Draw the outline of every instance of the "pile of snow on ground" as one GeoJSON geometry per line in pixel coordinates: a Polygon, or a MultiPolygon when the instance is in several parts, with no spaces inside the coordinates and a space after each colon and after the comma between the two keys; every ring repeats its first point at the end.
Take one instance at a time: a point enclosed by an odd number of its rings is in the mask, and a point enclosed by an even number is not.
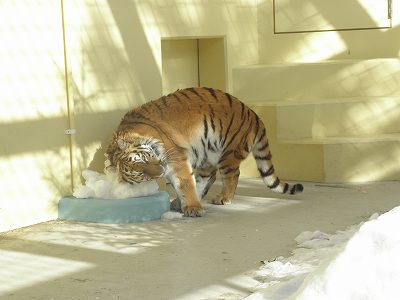
{"type": "Polygon", "coordinates": [[[273,261],[267,263],[253,275],[260,283],[255,293],[245,299],[250,300],[259,300],[263,299],[274,300],[292,299],[301,300],[354,300],[358,299],[381,300],[392,300],[399,299],[400,291],[400,206],[380,216],[374,214],[369,221],[332,235],[321,232],[305,232],[299,235],[296,239],[298,246],[293,252],[293,256],[287,258],[279,257],[273,261]]]}
{"type": "Polygon", "coordinates": [[[126,198],[146,196],[154,194],[158,192],[158,185],[156,181],[149,181],[134,185],[124,182],[119,182],[118,175],[114,172],[108,171],[104,174],[89,170],[83,170],[82,175],[85,180],[85,184],[75,189],[73,196],[77,198],[92,198],[115,199],[122,199],[126,198]]]}
{"type": "Polygon", "coordinates": [[[165,212],[161,217],[162,220],[172,220],[183,219],[183,214],[179,212],[171,211],[167,211],[169,212],[165,212]]]}

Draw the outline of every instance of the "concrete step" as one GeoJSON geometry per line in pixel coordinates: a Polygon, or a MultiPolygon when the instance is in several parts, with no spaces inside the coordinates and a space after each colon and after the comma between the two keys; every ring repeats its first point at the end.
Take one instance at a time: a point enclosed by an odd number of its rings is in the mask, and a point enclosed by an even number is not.
{"type": "Polygon", "coordinates": [[[292,139],[279,139],[279,143],[292,144],[316,144],[325,145],[346,144],[350,144],[355,143],[359,144],[368,143],[393,142],[397,142],[400,141],[400,132],[394,132],[396,133],[381,134],[377,135],[363,136],[347,136],[325,137],[308,138],[292,139]]]}
{"type": "Polygon", "coordinates": [[[380,59],[327,61],[314,63],[298,63],[270,64],[239,67],[233,70],[233,94],[246,103],[250,101],[279,102],[283,100],[307,100],[328,99],[362,97],[400,96],[400,58],[380,58],[380,59]]]}
{"type": "MultiPolygon", "coordinates": [[[[250,106],[266,124],[276,171],[281,178],[288,180],[310,181],[332,183],[377,181],[390,180],[400,180],[400,133],[385,134],[353,137],[348,136],[309,138],[281,139],[277,136],[278,122],[278,112],[276,106],[250,106]]],[[[259,176],[253,158],[248,158],[241,168],[241,174],[245,177],[254,177],[259,176]]]]}
{"type": "MultiPolygon", "coordinates": [[[[324,156],[324,181],[333,183],[344,182],[365,182],[391,180],[400,180],[400,134],[390,134],[392,135],[373,136],[366,138],[336,138],[316,139],[308,142],[308,145],[317,144],[322,145],[324,156]]],[[[307,141],[297,141],[303,143],[307,141]]]]}
{"type": "Polygon", "coordinates": [[[316,102],[297,101],[297,103],[290,102],[277,104],[277,134],[280,139],[313,138],[333,137],[342,136],[367,136],[391,133],[400,132],[400,96],[396,97],[365,97],[334,99],[326,99],[316,102]]]}

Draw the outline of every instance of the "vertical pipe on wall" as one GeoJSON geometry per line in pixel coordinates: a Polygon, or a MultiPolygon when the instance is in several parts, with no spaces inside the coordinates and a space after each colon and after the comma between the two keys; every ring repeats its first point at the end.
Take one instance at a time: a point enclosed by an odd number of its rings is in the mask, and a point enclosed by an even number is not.
{"type": "Polygon", "coordinates": [[[197,86],[201,86],[200,69],[200,43],[199,39],[196,40],[197,46],[197,78],[198,82],[197,86]]]}
{"type": "MultiPolygon", "coordinates": [[[[69,86],[68,61],[67,57],[66,38],[65,22],[64,15],[64,0],[61,0],[61,9],[62,31],[63,37],[64,69],[65,83],[67,103],[68,124],[68,128],[72,130],[72,105],[70,97],[69,86]]],[[[71,192],[74,188],[73,169],[73,138],[71,134],[69,134],[69,145],[70,167],[70,176],[71,192]]]]}

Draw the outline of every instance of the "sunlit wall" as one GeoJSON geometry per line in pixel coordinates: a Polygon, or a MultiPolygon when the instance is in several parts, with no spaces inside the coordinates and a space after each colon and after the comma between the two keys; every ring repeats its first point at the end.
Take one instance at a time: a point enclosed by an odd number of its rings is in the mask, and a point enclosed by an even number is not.
{"type": "Polygon", "coordinates": [[[260,59],[261,63],[282,62],[313,62],[342,59],[364,59],[394,57],[399,57],[400,43],[400,13],[400,0],[392,0],[392,20],[388,20],[388,0],[354,0],[350,1],[344,0],[333,1],[323,0],[318,1],[308,0],[291,1],[287,0],[260,0],[258,8],[258,24],[260,59]],[[339,29],[339,31],[322,31],[334,29],[339,29]],[[371,28],[383,28],[381,29],[369,29],[371,28]]]}
{"type": "MultiPolygon", "coordinates": [[[[66,1],[66,16],[67,44],[71,77],[70,87],[74,108],[74,124],[77,130],[74,143],[75,182],[79,183],[81,170],[88,167],[97,170],[102,170],[104,162],[104,150],[111,134],[126,111],[147,101],[158,98],[162,95],[162,62],[161,39],[184,38],[226,37],[226,57],[229,74],[234,66],[258,63],[257,9],[255,0],[226,1],[222,0],[209,1],[191,0],[184,1],[172,0],[107,0],[88,1],[66,1]]],[[[228,90],[230,84],[228,75],[228,90]]]]}
{"type": "Polygon", "coordinates": [[[56,202],[70,187],[69,168],[69,147],[68,138],[64,132],[68,125],[67,118],[63,53],[61,11],[60,2],[51,0],[13,1],[0,1],[0,100],[1,104],[0,119],[0,231],[28,225],[57,217],[56,202]]]}
{"type": "MultiPolygon", "coordinates": [[[[291,154],[287,157],[296,160],[316,162],[316,157],[311,154],[314,148],[319,147],[324,155],[317,164],[323,176],[318,180],[332,182],[361,182],[400,179],[400,173],[391,159],[386,159],[386,164],[375,158],[384,153],[384,158],[395,157],[399,151],[398,132],[399,116],[397,108],[400,98],[400,0],[395,0],[260,0],[258,6],[259,57],[262,67],[252,70],[254,80],[246,75],[248,84],[239,79],[235,85],[236,91],[242,85],[247,92],[249,101],[257,101],[263,104],[270,101],[278,105],[278,133],[281,143],[285,136],[291,135],[291,142],[285,148],[291,154]],[[305,148],[303,156],[299,156],[292,144],[299,141],[305,148]],[[283,107],[292,100],[298,103],[291,107],[283,107]],[[251,89],[258,81],[260,88],[251,89]],[[283,134],[282,128],[291,128],[283,134]],[[285,114],[289,111],[294,112],[289,116],[285,114]],[[317,140],[322,137],[326,140],[317,140]]],[[[293,177],[290,164],[285,162],[281,168],[291,170],[288,179],[309,180],[306,176],[293,177]]],[[[303,169],[309,166],[304,164],[303,169]]]]}
{"type": "Polygon", "coordinates": [[[256,63],[258,59],[257,13],[256,0],[227,1],[223,0],[205,2],[198,0],[185,1],[171,0],[160,1],[156,0],[76,0],[66,1],[42,0],[22,1],[0,0],[0,96],[2,107],[0,111],[0,183],[1,187],[0,208],[0,231],[57,218],[57,203],[61,196],[71,193],[74,186],[80,183],[81,169],[88,168],[102,170],[104,161],[103,153],[112,132],[125,112],[135,106],[162,96],[162,71],[161,38],[225,37],[227,43],[226,52],[228,72],[237,65],[256,63]],[[74,128],[77,133],[71,136],[64,133],[67,128],[74,128]],[[65,36],[63,32],[63,15],[65,22],[65,36]],[[71,181],[71,163],[73,176],[71,181]]]}

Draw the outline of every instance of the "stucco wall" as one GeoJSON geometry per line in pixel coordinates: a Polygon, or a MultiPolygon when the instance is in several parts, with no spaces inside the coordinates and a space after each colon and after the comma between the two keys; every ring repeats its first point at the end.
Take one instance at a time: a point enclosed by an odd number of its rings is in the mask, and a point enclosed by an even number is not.
{"type": "MultiPolygon", "coordinates": [[[[125,112],[132,107],[162,96],[162,81],[161,38],[172,38],[225,37],[226,43],[227,74],[237,65],[252,64],[258,61],[257,0],[222,1],[134,0],[88,0],[64,1],[67,78],[65,74],[61,1],[45,0],[27,1],[0,1],[0,39],[1,43],[0,54],[0,98],[2,106],[0,113],[0,183],[1,187],[0,208],[0,232],[57,217],[57,203],[61,196],[71,193],[71,161],[74,185],[80,184],[80,171],[85,168],[102,169],[104,160],[103,151],[112,132],[125,112]],[[64,131],[70,127],[76,129],[76,135],[66,135],[64,131]],[[67,103],[67,81],[70,101],[67,103]],[[71,112],[68,116],[68,103],[71,112]],[[72,157],[70,162],[70,148],[72,157]]],[[[228,74],[228,90],[231,83],[228,74]]]]}
{"type": "MultiPolygon", "coordinates": [[[[352,30],[317,32],[274,34],[274,22],[279,22],[273,18],[273,0],[260,0],[258,6],[258,26],[260,63],[292,62],[313,62],[329,60],[352,59],[362,59],[400,57],[400,14],[400,0],[392,0],[392,28],[386,29],[358,30],[352,30]]],[[[334,28],[340,24],[346,13],[353,19],[359,19],[361,24],[364,20],[367,28],[374,21],[374,7],[370,4],[384,3],[385,0],[368,1],[364,0],[349,1],[352,5],[352,11],[343,8],[340,15],[334,17],[330,14],[329,9],[323,5],[326,1],[302,0],[296,2],[303,4],[295,9],[298,15],[309,9],[318,12],[318,19],[323,23],[329,24],[334,28]]],[[[285,6],[293,6],[292,1],[282,0],[274,0],[285,6]]],[[[354,27],[360,29],[362,26],[354,27]]]]}
{"type": "Polygon", "coordinates": [[[70,56],[71,93],[74,103],[74,123],[78,133],[75,137],[74,152],[75,177],[77,183],[82,168],[90,167],[96,169],[102,169],[104,161],[103,153],[109,137],[124,113],[131,107],[162,96],[162,66],[161,39],[184,38],[224,37],[226,41],[227,81],[228,91],[231,84],[229,75],[232,69],[239,65],[258,63],[257,10],[255,0],[228,1],[114,1],[97,0],[99,1],[69,1],[66,10],[66,19],[68,35],[67,46],[70,56]]]}
{"type": "Polygon", "coordinates": [[[64,131],[68,126],[67,107],[65,83],[61,9],[60,2],[51,0],[34,1],[0,1],[0,101],[1,105],[0,114],[0,231],[3,231],[40,222],[57,217],[57,200],[70,189],[69,140],[64,131]]]}

